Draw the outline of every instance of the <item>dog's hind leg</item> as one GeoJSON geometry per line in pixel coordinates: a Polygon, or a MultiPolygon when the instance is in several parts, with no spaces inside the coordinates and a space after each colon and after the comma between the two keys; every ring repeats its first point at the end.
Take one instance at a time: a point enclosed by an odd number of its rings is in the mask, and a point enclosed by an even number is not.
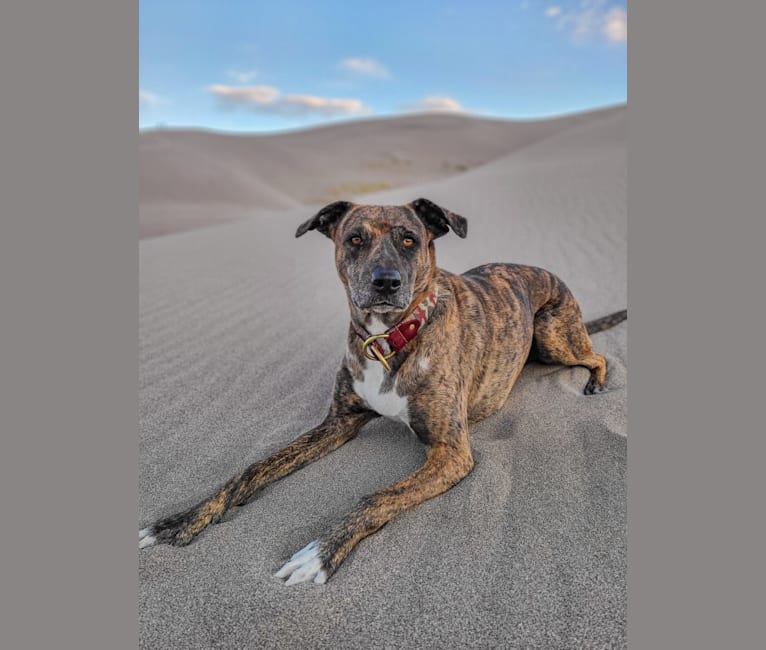
{"type": "Polygon", "coordinates": [[[253,464],[229,481],[214,494],[190,509],[165,518],[139,531],[139,548],[165,543],[177,546],[187,545],[211,523],[217,523],[231,507],[243,504],[259,490],[273,482],[315,461],[341,446],[354,437],[365,424],[378,415],[367,408],[351,389],[351,379],[347,369],[342,367],[336,380],[334,399],[328,415],[322,424],[299,437],[285,448],[262,461],[253,464]]]}
{"type": "Polygon", "coordinates": [[[536,350],[538,360],[548,364],[558,363],[569,366],[579,365],[588,368],[592,374],[584,390],[585,395],[606,391],[606,382],[607,366],[605,357],[592,351],[592,344],[583,321],[579,306],[569,290],[560,280],[556,279],[553,285],[551,300],[540,308],[534,319],[534,341],[533,346],[536,350]]]}

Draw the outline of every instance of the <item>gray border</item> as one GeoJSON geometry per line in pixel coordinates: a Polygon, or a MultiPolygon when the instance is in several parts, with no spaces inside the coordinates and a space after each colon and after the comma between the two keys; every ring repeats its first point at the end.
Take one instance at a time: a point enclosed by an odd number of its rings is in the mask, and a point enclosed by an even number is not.
{"type": "MultiPolygon", "coordinates": [[[[136,164],[137,4],[93,2],[29,4],[3,10],[0,39],[4,99],[0,127],[5,161],[0,186],[4,207],[0,254],[2,305],[0,410],[3,436],[0,476],[4,496],[0,625],[4,647],[111,648],[136,647],[135,492],[137,361],[136,305],[137,273],[136,164]]],[[[764,294],[756,268],[763,239],[744,227],[762,217],[763,147],[762,52],[755,52],[763,22],[755,4],[668,2],[631,2],[629,157],[631,384],[630,417],[630,646],[683,648],[758,647],[763,591],[762,529],[762,486],[754,485],[763,457],[763,425],[755,416],[763,385],[758,354],[763,321],[749,314],[764,294]]]]}
{"type": "Polygon", "coordinates": [[[0,61],[3,92],[0,141],[3,158],[0,189],[3,204],[0,261],[2,312],[0,331],[0,405],[2,440],[0,479],[3,495],[1,552],[0,646],[7,648],[133,648],[137,646],[136,496],[137,466],[137,117],[138,5],[134,2],[16,3],[3,7],[0,22],[0,61]]]}
{"type": "Polygon", "coordinates": [[[752,417],[763,401],[763,369],[752,354],[762,347],[763,321],[748,314],[765,295],[752,261],[762,258],[763,236],[756,238],[747,225],[755,219],[762,221],[764,128],[763,77],[762,29],[764,16],[754,16],[757,3],[651,2],[630,2],[628,205],[629,222],[630,384],[629,417],[629,584],[628,640],[632,648],[762,648],[763,586],[763,490],[754,485],[763,463],[763,423],[752,417]],[[755,437],[760,443],[760,454],[751,443],[755,437]]]}

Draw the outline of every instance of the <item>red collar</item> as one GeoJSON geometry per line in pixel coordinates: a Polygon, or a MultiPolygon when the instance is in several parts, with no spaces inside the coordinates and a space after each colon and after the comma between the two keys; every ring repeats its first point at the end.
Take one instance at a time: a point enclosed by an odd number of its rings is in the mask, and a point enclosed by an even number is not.
{"type": "Polygon", "coordinates": [[[388,360],[405,347],[408,342],[414,338],[425,323],[436,304],[437,294],[435,289],[403,320],[382,334],[376,335],[370,335],[365,329],[351,321],[353,329],[363,342],[363,353],[368,359],[380,361],[387,371],[391,370],[388,360]]]}

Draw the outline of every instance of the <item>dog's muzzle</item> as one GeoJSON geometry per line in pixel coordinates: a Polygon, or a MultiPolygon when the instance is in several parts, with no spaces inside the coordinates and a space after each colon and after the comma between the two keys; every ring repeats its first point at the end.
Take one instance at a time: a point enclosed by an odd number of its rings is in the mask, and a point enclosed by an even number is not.
{"type": "Polygon", "coordinates": [[[372,287],[378,294],[387,296],[396,292],[401,288],[401,275],[399,271],[394,269],[389,269],[377,267],[372,270],[371,277],[372,287]]]}

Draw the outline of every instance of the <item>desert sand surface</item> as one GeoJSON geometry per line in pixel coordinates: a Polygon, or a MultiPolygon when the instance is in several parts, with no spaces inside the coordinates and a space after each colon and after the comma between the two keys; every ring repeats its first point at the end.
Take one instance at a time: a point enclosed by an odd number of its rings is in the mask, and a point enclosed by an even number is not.
{"type": "Polygon", "coordinates": [[[446,178],[484,164],[550,135],[616,110],[615,108],[566,116],[557,119],[521,121],[494,120],[454,114],[425,114],[373,119],[291,132],[261,135],[235,135],[197,130],[146,130],[139,134],[140,186],[140,236],[144,238],[236,220],[269,211],[316,204],[446,178]]]}
{"type": "MultiPolygon", "coordinates": [[[[468,239],[447,235],[436,242],[438,265],[457,273],[491,260],[544,266],[564,279],[588,320],[626,307],[626,107],[538,123],[524,145],[494,137],[491,129],[511,127],[458,118],[453,141],[446,116],[433,116],[436,136],[422,150],[439,150],[432,158],[417,158],[419,137],[427,139],[429,116],[343,125],[315,131],[256,138],[265,153],[249,154],[251,137],[171,133],[169,148],[190,146],[200,163],[197,173],[221,182],[210,196],[181,173],[169,188],[143,183],[173,156],[154,158],[155,171],[143,169],[148,143],[164,134],[142,134],[142,201],[171,206],[180,222],[189,218],[204,226],[207,202],[238,221],[144,239],[140,244],[140,360],[139,527],[195,504],[248,464],[265,457],[324,419],[349,324],[345,296],[335,272],[331,242],[316,232],[295,240],[295,228],[316,210],[308,204],[329,186],[367,179],[348,170],[361,167],[361,151],[392,152],[413,162],[412,182],[381,175],[394,189],[366,194],[358,200],[392,205],[424,196],[468,218],[468,239]],[[207,157],[253,171],[230,181],[203,162],[207,157]],[[466,170],[439,171],[437,159],[467,165],[466,170]],[[365,146],[357,146],[356,129],[367,132],[365,146]],[[261,200],[264,209],[246,215],[261,200]]],[[[425,450],[405,425],[380,418],[338,451],[265,489],[184,548],[157,546],[139,551],[139,619],[141,648],[563,648],[626,647],[627,322],[592,337],[595,349],[609,360],[608,393],[583,396],[588,370],[531,364],[524,370],[503,410],[470,429],[475,470],[452,490],[398,517],[359,545],[326,585],[304,584],[288,587],[272,575],[283,563],[365,495],[402,478],[422,464],[425,450]]]]}

